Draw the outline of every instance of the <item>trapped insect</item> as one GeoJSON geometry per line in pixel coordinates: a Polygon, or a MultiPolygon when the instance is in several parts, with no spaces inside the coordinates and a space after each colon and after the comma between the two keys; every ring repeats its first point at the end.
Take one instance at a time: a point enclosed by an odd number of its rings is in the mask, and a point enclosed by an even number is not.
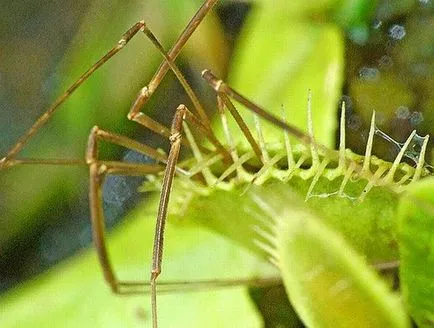
{"type": "MultiPolygon", "coordinates": [[[[171,69],[175,74],[190,97],[193,107],[180,105],[174,118],[171,131],[139,111],[156,86],[152,82],[142,89],[129,114],[129,118],[170,139],[172,145],[168,156],[145,145],[106,130],[95,127],[90,134],[85,163],[90,167],[90,199],[95,241],[106,280],[115,292],[135,293],[147,285],[147,281],[118,281],[111,266],[104,242],[101,196],[102,180],[106,174],[152,174],[162,183],[158,221],[161,228],[157,230],[151,282],[152,292],[152,314],[154,327],[157,321],[155,280],[161,270],[162,252],[162,234],[164,230],[165,213],[168,207],[172,178],[177,174],[176,181],[180,184],[171,199],[178,205],[173,208],[174,216],[191,218],[200,215],[200,208],[210,210],[208,202],[217,203],[218,195],[228,192],[227,196],[233,196],[242,192],[249,194],[254,185],[260,185],[272,182],[303,183],[299,191],[308,199],[319,194],[314,191],[327,187],[327,197],[333,197],[333,192],[347,200],[346,206],[351,206],[353,198],[361,202],[375,186],[382,185],[388,190],[402,187],[430,173],[424,162],[428,137],[423,138],[422,147],[416,157],[416,168],[400,163],[401,159],[408,155],[408,146],[417,134],[413,132],[401,149],[393,164],[374,159],[370,152],[373,137],[376,131],[374,115],[364,157],[345,152],[345,139],[342,135],[345,130],[345,106],[341,111],[341,140],[339,152],[331,151],[316,141],[312,121],[312,111],[307,111],[308,132],[304,132],[287,122],[287,115],[271,114],[237,92],[208,70],[203,71],[202,76],[217,93],[217,101],[222,122],[220,130],[211,124],[210,120],[174,62],[176,53],[166,52],[144,22],[139,22],[126,32],[109,56],[119,51],[136,34],[145,33],[165,57],[160,72],[171,69]],[[103,160],[98,157],[98,143],[102,139],[143,153],[154,158],[160,164],[132,164],[103,160]],[[190,147],[194,159],[182,162],[175,168],[179,151],[183,142],[183,147],[190,147]],[[190,132],[187,122],[194,131],[206,137],[210,145],[201,145],[190,132]],[[253,116],[238,112],[231,98],[257,114],[253,116]],[[347,186],[359,178],[358,194],[347,192],[347,186]],[[342,178],[337,185],[317,183],[323,178],[342,178]],[[267,141],[271,130],[273,135],[280,135],[280,143],[267,141]],[[294,136],[306,145],[295,147],[289,136],[294,136]],[[227,125],[229,116],[227,110],[238,123],[227,125]],[[156,173],[165,170],[164,179],[156,173]],[[243,132],[234,135],[235,128],[243,132]]],[[[247,243],[268,258],[277,267],[281,267],[280,257],[273,249],[278,248],[266,228],[275,229],[267,224],[263,227],[254,214],[244,226],[259,227],[247,243]]],[[[255,190],[245,201],[236,200],[246,217],[252,210],[252,199],[265,214],[271,214],[270,205],[261,206],[264,201],[260,191],[255,190]]],[[[4,167],[21,163],[14,157],[27,140],[24,136],[3,160],[4,167]]],[[[226,211],[220,209],[205,224],[212,225],[219,221],[226,211]]],[[[196,25],[209,9],[205,5],[191,25],[196,25]]],[[[233,231],[223,225],[214,229],[230,236],[233,231]]],[[[386,259],[373,257],[371,265],[386,259]]],[[[206,1],[206,5],[213,5],[216,1],[206,1]]],[[[232,201],[228,200],[226,206],[230,207],[232,201]]],[[[236,240],[244,237],[231,236],[236,240]]],[[[310,100],[306,104],[312,107],[310,100]]]]}

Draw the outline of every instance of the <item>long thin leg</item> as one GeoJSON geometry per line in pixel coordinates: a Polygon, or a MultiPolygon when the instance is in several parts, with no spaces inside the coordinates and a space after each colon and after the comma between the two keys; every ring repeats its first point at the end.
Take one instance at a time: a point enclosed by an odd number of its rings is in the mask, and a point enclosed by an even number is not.
{"type": "Polygon", "coordinates": [[[303,143],[308,145],[312,145],[315,141],[307,134],[294,126],[289,125],[280,119],[246,98],[230,87],[221,80],[216,77],[210,70],[205,70],[202,72],[202,76],[209,85],[214,88],[216,92],[225,94],[234,99],[238,102],[242,104],[247,108],[266,120],[275,125],[287,131],[292,135],[299,139],[303,143]]]}
{"type": "MultiPolygon", "coordinates": [[[[135,116],[134,121],[147,128],[157,134],[167,139],[171,138],[170,137],[170,128],[168,128],[164,125],[153,119],[144,113],[140,112],[135,116]]],[[[204,146],[200,145],[200,149],[205,153],[210,153],[211,151],[204,146]]],[[[182,144],[190,149],[191,147],[187,140],[183,138],[182,144]]],[[[220,151],[225,150],[225,149],[217,140],[217,143],[213,142],[216,147],[220,147],[220,151]]]]}
{"type": "Polygon", "coordinates": [[[125,46],[132,38],[135,35],[142,29],[142,25],[139,21],[131,27],[121,38],[116,45],[92,66],[59,97],[56,100],[34,123],[29,129],[17,142],[9,151],[4,158],[0,159],[0,168],[4,165],[18,153],[37,132],[49,119],[58,108],[62,104],[66,101],[75,90],[81,85],[99,68],[118,52],[125,47],[125,46]]]}
{"type": "Polygon", "coordinates": [[[171,146],[165,171],[158,210],[154,241],[152,267],[150,282],[151,287],[152,313],[153,327],[156,328],[158,326],[157,319],[157,302],[156,298],[157,294],[156,287],[156,278],[160,275],[163,252],[164,234],[168,205],[176,165],[179,156],[181,145],[182,135],[181,137],[182,128],[182,124],[185,118],[187,109],[184,105],[180,105],[177,109],[175,116],[172,123],[170,140],[171,146]]]}
{"type": "MultiPolygon", "coordinates": [[[[143,293],[143,287],[148,284],[144,281],[122,281],[118,280],[114,272],[114,270],[110,260],[105,241],[105,234],[104,217],[102,203],[102,184],[107,174],[105,165],[95,161],[89,165],[90,179],[89,200],[90,204],[92,227],[93,239],[94,243],[105,280],[109,285],[114,293],[119,294],[139,294],[143,293]]],[[[162,166],[156,165],[152,166],[148,165],[141,170],[136,167],[135,170],[136,175],[141,175],[159,172],[163,170],[162,166]]],[[[131,176],[131,172],[132,168],[126,170],[126,174],[131,176]]],[[[121,174],[121,168],[117,168],[116,174],[121,174]]],[[[126,164],[121,162],[118,164],[126,164]]]]}
{"type": "MultiPolygon", "coordinates": [[[[199,115],[200,120],[196,119],[188,110],[188,118],[196,121],[195,125],[207,134],[206,135],[211,142],[215,145],[217,149],[224,157],[227,163],[231,160],[229,152],[221,144],[215,136],[213,131],[211,128],[211,124],[209,119],[197,96],[185,78],[182,73],[168,53],[166,52],[161,44],[149,28],[143,23],[142,29],[144,33],[151,41],[165,59],[167,64],[173,72],[189,97],[192,102],[194,107],[199,115]]],[[[135,120],[136,111],[137,111],[136,105],[140,97],[140,94],[138,98],[135,102],[128,115],[129,120],[135,120]]],[[[143,89],[145,93],[150,92],[146,87],[143,89]]]]}
{"type": "Polygon", "coordinates": [[[89,166],[90,178],[90,184],[89,195],[93,238],[103,273],[105,279],[110,286],[113,292],[120,294],[142,293],[145,282],[131,282],[119,281],[116,276],[112,265],[110,261],[105,241],[105,237],[104,216],[102,202],[102,187],[104,179],[108,174],[127,175],[138,175],[155,174],[164,170],[164,166],[156,164],[142,164],[128,163],[113,161],[100,161],[98,157],[98,145],[100,140],[117,144],[134,150],[151,157],[158,161],[166,161],[166,157],[161,155],[152,148],[125,137],[101,130],[97,127],[94,127],[89,136],[88,144],[86,154],[86,162],[89,166]],[[141,286],[141,290],[137,289],[141,286]]]}
{"type": "MultiPolygon", "coordinates": [[[[151,147],[124,136],[119,135],[112,132],[108,132],[103,130],[96,126],[94,126],[92,130],[89,138],[90,142],[94,140],[102,140],[116,144],[120,146],[134,150],[142,154],[153,158],[161,162],[165,163],[167,159],[166,155],[164,155],[151,147]]],[[[93,151],[93,147],[88,147],[88,151],[93,151]]],[[[91,154],[87,154],[87,158],[91,158],[91,154]]]]}
{"type": "Polygon", "coordinates": [[[4,166],[1,168],[7,168],[12,167],[18,165],[44,165],[65,166],[87,166],[85,160],[67,159],[57,159],[51,158],[47,159],[27,158],[21,158],[19,159],[11,159],[4,163],[4,166]]]}
{"type": "Polygon", "coordinates": [[[203,124],[196,116],[187,109],[185,114],[186,116],[186,120],[190,123],[194,125],[198,130],[206,136],[211,143],[215,146],[219,153],[223,155],[224,159],[228,160],[229,158],[230,160],[230,153],[220,142],[216,137],[213,132],[208,126],[203,124]]]}
{"type": "MultiPolygon", "coordinates": [[[[202,21],[218,0],[206,0],[193,17],[183,31],[174,45],[167,54],[171,61],[175,60],[190,37],[202,21]]],[[[171,68],[170,61],[165,60],[160,66],[148,85],[141,89],[136,100],[129,113],[129,119],[133,120],[152,95],[170,68],[171,68]]]]}
{"type": "MultiPolygon", "coordinates": [[[[142,20],[132,26],[121,38],[116,45],[102,57],[73,83],[34,123],[29,129],[17,142],[0,161],[0,169],[6,167],[8,162],[18,154],[28,142],[51,117],[56,110],[66,101],[77,88],[81,85],[99,68],[123,48],[139,31],[143,30],[145,25],[142,20]]],[[[176,58],[192,34],[218,0],[206,0],[190,21],[168,54],[172,61],[176,58]]],[[[139,113],[140,109],[148,100],[158,86],[170,67],[169,61],[164,61],[160,66],[148,86],[142,89],[128,117],[142,124],[142,113],[139,113]]],[[[153,130],[158,133],[157,131],[166,132],[164,128],[156,123],[153,130]]]]}
{"type": "MultiPolygon", "coordinates": [[[[167,210],[172,183],[176,168],[176,164],[180,153],[182,124],[186,118],[188,109],[183,105],[179,105],[173,121],[171,131],[171,148],[167,159],[155,158],[157,160],[164,160],[167,164],[164,176],[156,225],[154,243],[153,260],[150,283],[143,281],[122,281],[117,279],[107,251],[104,234],[104,217],[102,203],[102,186],[104,178],[109,174],[136,175],[154,174],[163,171],[162,165],[137,164],[112,161],[102,161],[98,159],[98,141],[102,140],[133,149],[152,157],[155,151],[151,148],[128,138],[94,127],[90,133],[86,155],[86,161],[89,166],[90,174],[90,204],[94,243],[96,248],[105,279],[114,293],[123,295],[138,294],[146,293],[146,287],[150,285],[152,301],[153,325],[157,328],[156,280],[160,273],[163,253],[164,231],[167,214],[167,210]]],[[[162,284],[166,291],[180,290],[191,287],[199,289],[212,286],[219,287],[229,287],[248,283],[255,284],[269,284],[278,283],[279,279],[272,278],[268,279],[261,279],[207,280],[195,282],[185,282],[179,281],[167,282],[162,284]]]]}
{"type": "MultiPolygon", "coordinates": [[[[174,60],[176,59],[183,47],[199,25],[208,13],[214,6],[218,0],[206,0],[196,13],[192,18],[188,24],[179,37],[178,40],[168,53],[171,59],[174,60]]],[[[152,86],[150,92],[153,92],[169,69],[169,64],[165,60],[160,66],[158,70],[153,77],[149,86],[152,86]]]]}
{"type": "Polygon", "coordinates": [[[232,116],[239,127],[255,153],[258,159],[262,161],[262,153],[260,148],[257,142],[256,142],[247,125],[244,121],[232,102],[230,100],[224,93],[219,93],[217,96],[217,100],[218,102],[222,101],[232,116]]]}

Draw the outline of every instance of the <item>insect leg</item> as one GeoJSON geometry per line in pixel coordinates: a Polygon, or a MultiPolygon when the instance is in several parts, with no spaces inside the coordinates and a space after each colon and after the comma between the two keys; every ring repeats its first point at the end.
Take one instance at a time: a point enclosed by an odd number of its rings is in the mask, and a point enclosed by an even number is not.
{"type": "MultiPolygon", "coordinates": [[[[190,99],[200,118],[201,121],[197,120],[200,124],[200,128],[205,131],[208,138],[216,147],[219,152],[224,156],[226,162],[231,162],[230,152],[218,141],[213,132],[210,121],[197,96],[185,78],[180,70],[174,62],[170,54],[166,52],[161,44],[149,28],[144,23],[142,30],[146,36],[155,46],[164,58],[166,63],[174,73],[190,99]],[[202,129],[203,126],[206,129],[202,129]]],[[[143,115],[140,111],[140,109],[151,95],[153,91],[148,85],[141,90],[128,115],[128,119],[133,120],[143,125],[147,126],[142,123],[143,115]]],[[[152,80],[150,84],[152,86],[152,80]]]]}
{"type": "MultiPolygon", "coordinates": [[[[112,57],[120,51],[139,31],[143,30],[145,23],[141,21],[133,25],[121,38],[117,44],[84,73],[60,96],[55,101],[34,123],[8,152],[3,158],[0,158],[0,169],[8,166],[8,162],[20,152],[28,142],[51,117],[56,110],[65,102],[78,87],[82,84],[98,69],[112,57]]],[[[169,53],[170,59],[175,59],[178,55],[185,44],[200,23],[218,0],[206,0],[193,17],[176,42],[169,53]]],[[[147,101],[150,96],[155,90],[167,72],[170,66],[168,62],[164,61],[160,66],[148,86],[143,88],[131,110],[128,117],[141,123],[142,121],[139,117],[135,117],[138,113],[140,109],[147,101]],[[147,92],[143,92],[146,88],[147,92]]],[[[161,128],[161,124],[157,127],[161,128]]]]}
{"type": "MultiPolygon", "coordinates": [[[[173,62],[177,57],[184,46],[201,22],[216,3],[219,0],[206,0],[193,17],[181,34],[176,42],[167,54],[168,60],[163,61],[162,63],[147,86],[143,87],[139,93],[129,113],[128,117],[130,120],[134,120],[140,123],[140,121],[137,116],[140,112],[141,108],[144,106],[155,91],[166,74],[168,72],[169,68],[173,70],[173,62]]],[[[192,100],[201,117],[206,124],[209,124],[209,120],[203,110],[201,105],[192,100]]],[[[162,49],[162,47],[150,31],[145,27],[143,31],[157,47],[162,49]]],[[[166,55],[166,54],[163,49],[163,54],[166,55]]]]}
{"type": "Polygon", "coordinates": [[[258,144],[255,140],[247,125],[244,121],[232,102],[230,100],[224,93],[218,93],[218,102],[223,102],[223,103],[229,111],[232,116],[240,128],[245,137],[251,146],[256,155],[261,162],[264,162],[262,152],[258,144]]]}
{"type": "Polygon", "coordinates": [[[108,174],[127,175],[139,175],[154,174],[163,171],[164,166],[157,164],[144,164],[128,163],[113,161],[101,161],[98,157],[98,147],[99,141],[104,141],[114,143],[134,150],[151,157],[161,162],[165,162],[167,158],[152,148],[125,137],[101,130],[97,127],[94,127],[89,136],[88,144],[86,154],[86,162],[89,166],[90,178],[90,186],[89,193],[93,238],[94,242],[105,279],[110,286],[113,292],[120,294],[128,294],[143,293],[143,287],[149,283],[136,281],[129,282],[123,281],[119,281],[116,276],[110,260],[105,241],[105,237],[104,216],[102,202],[102,186],[105,178],[108,174]]]}
{"type": "Polygon", "coordinates": [[[151,290],[152,309],[153,327],[157,327],[157,321],[156,278],[160,275],[163,251],[165,225],[170,194],[177,161],[179,156],[181,146],[182,134],[182,124],[185,118],[187,109],[184,105],[180,105],[177,109],[172,123],[170,140],[171,144],[170,150],[164,175],[163,183],[161,192],[156,225],[154,241],[152,266],[150,282],[151,290]]]}
{"type": "Polygon", "coordinates": [[[81,85],[99,68],[123,48],[141,29],[143,24],[140,21],[131,27],[120,39],[117,44],[84,73],[60,96],[54,102],[34,123],[27,131],[8,152],[5,157],[0,159],[0,168],[5,167],[8,161],[9,161],[17,155],[27,143],[50,118],[60,105],[64,103],[77,88],[81,85]]]}
{"type": "Polygon", "coordinates": [[[314,141],[309,135],[294,126],[287,124],[283,121],[246,98],[230,87],[225,83],[221,80],[216,77],[210,70],[205,70],[202,72],[202,76],[209,85],[214,88],[216,92],[225,94],[238,102],[261,117],[265,119],[271,123],[287,131],[292,135],[297,138],[302,142],[307,145],[311,145],[314,141]]]}

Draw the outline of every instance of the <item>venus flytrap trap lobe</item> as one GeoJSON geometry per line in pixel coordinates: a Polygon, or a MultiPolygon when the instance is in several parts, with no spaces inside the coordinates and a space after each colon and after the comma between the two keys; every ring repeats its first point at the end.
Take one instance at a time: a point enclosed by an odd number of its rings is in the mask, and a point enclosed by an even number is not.
{"type": "Polygon", "coordinates": [[[274,197],[270,195],[263,194],[256,196],[257,201],[262,204],[264,209],[273,219],[269,221],[269,232],[263,232],[258,234],[264,242],[258,244],[271,255],[271,260],[281,271],[283,280],[292,303],[303,320],[308,327],[408,327],[409,325],[402,303],[396,295],[390,294],[385,285],[377,277],[374,271],[366,266],[364,259],[351,248],[342,237],[331,229],[312,213],[306,212],[300,199],[293,198],[291,212],[287,213],[283,212],[275,213],[274,207],[270,207],[267,197],[274,197]]]}
{"type": "MultiPolygon", "coordinates": [[[[153,325],[157,326],[156,279],[161,270],[162,250],[162,241],[166,211],[171,209],[172,215],[202,222],[204,211],[217,213],[203,224],[205,224],[263,255],[268,256],[274,265],[280,266],[282,255],[276,254],[277,247],[273,243],[273,234],[263,232],[262,228],[248,215],[230,227],[227,221],[230,216],[224,218],[226,209],[218,209],[224,204],[232,203],[229,209],[235,212],[237,207],[249,208],[261,203],[255,193],[272,184],[280,190],[289,186],[306,198],[308,206],[318,209],[320,202],[314,200],[315,196],[328,197],[325,201],[335,207],[340,206],[332,197],[334,193],[342,197],[343,206],[353,206],[348,197],[367,202],[373,187],[382,187],[394,196],[395,191],[403,189],[408,183],[430,174],[424,163],[424,158],[428,137],[424,139],[417,161],[416,168],[400,163],[402,158],[409,154],[407,149],[415,136],[415,131],[402,146],[393,164],[375,158],[371,154],[374,133],[379,133],[373,116],[365,156],[356,155],[345,149],[345,105],[341,111],[340,147],[338,151],[332,151],[315,141],[312,125],[312,117],[310,95],[308,102],[308,134],[301,130],[258,106],[231,88],[208,71],[203,72],[204,79],[216,90],[218,107],[225,137],[221,142],[210,127],[210,120],[203,110],[195,94],[174,62],[175,58],[190,35],[216,1],[207,0],[168,54],[142,21],[138,23],[120,40],[118,45],[76,82],[20,140],[2,160],[2,165],[6,166],[33,162],[16,160],[15,156],[25,144],[47,120],[55,109],[96,69],[123,46],[138,31],[144,32],[163,56],[165,60],[148,86],[143,88],[129,113],[128,118],[134,120],[167,138],[173,143],[168,157],[145,145],[124,137],[96,128],[90,133],[86,163],[89,167],[91,178],[91,205],[95,243],[106,280],[116,293],[141,293],[148,282],[118,281],[113,272],[104,241],[104,226],[101,202],[101,190],[104,177],[108,174],[140,175],[155,174],[156,180],[163,183],[154,248],[154,262],[151,281],[153,325]],[[170,67],[193,102],[197,117],[181,104],[173,121],[172,132],[140,111],[170,67]],[[150,156],[166,166],[166,172],[163,178],[155,173],[163,170],[164,166],[103,161],[98,158],[98,144],[100,140],[117,144],[150,156]],[[247,141],[248,147],[234,145],[234,135],[227,125],[226,109],[230,112],[247,141]],[[261,125],[265,120],[274,124],[276,130],[282,132],[282,142],[274,141],[273,145],[268,144],[261,125]],[[180,209],[168,208],[168,198],[176,169],[180,175],[174,181],[175,187],[174,193],[181,195],[180,202],[184,204],[180,209]],[[235,107],[230,97],[255,113],[253,117],[254,127],[249,125],[235,107]],[[181,143],[190,148],[195,160],[186,160],[176,166],[181,143]],[[186,122],[208,138],[213,150],[197,142],[186,122]],[[255,231],[254,238],[248,239],[239,232],[244,230],[255,231]],[[292,145],[288,135],[295,137],[305,145],[292,145]],[[336,183],[336,189],[331,190],[327,179],[336,183]],[[358,190],[358,194],[349,193],[348,189],[358,190]],[[236,198],[243,192],[246,199],[236,198]],[[203,176],[203,182],[197,181],[198,176],[203,176]],[[181,130],[186,134],[181,142],[181,130]],[[324,193],[315,194],[317,188],[324,193]],[[266,242],[273,244],[266,248],[266,242]],[[397,174],[400,178],[394,181],[397,174]]],[[[353,232],[339,222],[342,226],[337,229],[349,238],[354,247],[360,251],[367,250],[362,240],[351,240],[353,232]]],[[[391,250],[386,250],[382,257],[366,252],[371,261],[387,261],[395,256],[391,250]]],[[[261,220],[275,234],[273,226],[261,220]]]]}

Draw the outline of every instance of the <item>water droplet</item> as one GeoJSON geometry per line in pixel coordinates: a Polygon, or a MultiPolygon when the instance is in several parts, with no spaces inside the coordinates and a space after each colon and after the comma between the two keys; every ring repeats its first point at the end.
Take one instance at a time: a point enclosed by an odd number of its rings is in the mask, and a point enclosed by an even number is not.
{"type": "Polygon", "coordinates": [[[396,117],[399,119],[408,119],[410,116],[410,111],[408,107],[404,106],[399,106],[396,111],[396,117]]]}
{"type": "Polygon", "coordinates": [[[412,112],[409,119],[411,125],[413,126],[417,126],[418,125],[424,120],[422,112],[412,112]]]}
{"type": "Polygon", "coordinates": [[[373,67],[364,67],[359,70],[359,75],[360,79],[364,80],[369,81],[377,80],[379,76],[379,71],[377,68],[373,67]]]}
{"type": "Polygon", "coordinates": [[[404,26],[396,24],[389,29],[389,35],[392,39],[397,40],[401,40],[406,35],[406,31],[404,26]]]}

